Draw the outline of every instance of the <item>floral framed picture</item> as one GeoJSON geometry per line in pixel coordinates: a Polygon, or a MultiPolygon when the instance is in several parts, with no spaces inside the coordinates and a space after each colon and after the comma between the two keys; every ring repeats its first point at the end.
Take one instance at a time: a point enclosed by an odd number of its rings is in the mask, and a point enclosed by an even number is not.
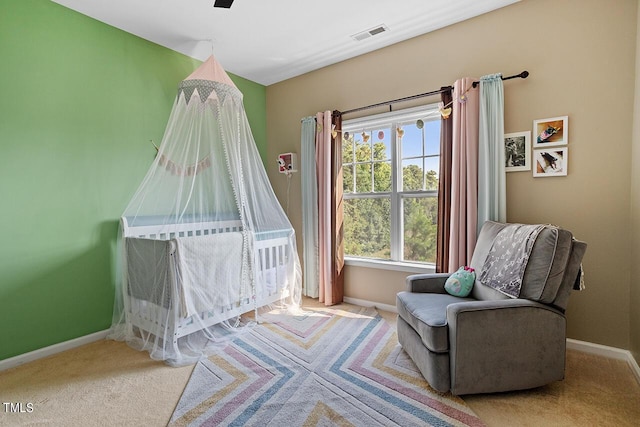
{"type": "Polygon", "coordinates": [[[533,176],[538,177],[567,176],[568,156],[568,147],[552,147],[547,149],[533,149],[533,156],[534,163],[533,172],[533,176]]]}
{"type": "Polygon", "coordinates": [[[545,147],[565,145],[569,143],[568,126],[568,116],[562,116],[553,118],[534,120],[533,123],[534,148],[541,148],[545,147]]]}
{"type": "Polygon", "coordinates": [[[507,172],[522,171],[526,171],[531,169],[531,131],[526,131],[524,132],[510,133],[504,135],[505,163],[505,169],[507,172]]]}

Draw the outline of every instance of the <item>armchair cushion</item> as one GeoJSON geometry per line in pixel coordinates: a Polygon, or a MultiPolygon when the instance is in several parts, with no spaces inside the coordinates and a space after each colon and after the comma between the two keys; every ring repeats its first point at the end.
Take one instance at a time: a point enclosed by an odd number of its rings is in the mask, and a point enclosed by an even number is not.
{"type": "Polygon", "coordinates": [[[401,292],[397,295],[396,305],[398,310],[398,315],[416,331],[424,345],[431,351],[437,353],[449,351],[449,343],[447,319],[447,307],[451,304],[466,301],[473,301],[469,298],[462,298],[450,295],[446,293],[423,293],[401,292]]]}
{"type": "MultiPolygon", "coordinates": [[[[564,276],[572,248],[572,232],[550,225],[545,225],[538,235],[531,251],[524,274],[519,297],[548,304],[552,303],[556,297],[564,276]]],[[[471,267],[481,271],[497,234],[509,224],[486,221],[478,238],[471,263],[471,267]]],[[[472,297],[479,300],[492,300],[510,298],[505,295],[481,283],[477,274],[477,279],[472,291],[472,297]]]]}
{"type": "Polygon", "coordinates": [[[547,225],[539,234],[531,253],[524,276],[520,297],[548,304],[552,303],[556,297],[564,276],[572,248],[572,241],[573,237],[571,232],[554,226],[547,225]]]}
{"type": "Polygon", "coordinates": [[[539,233],[543,230],[544,226],[540,225],[508,224],[496,236],[480,273],[479,282],[513,298],[519,298],[524,274],[530,255],[539,233]]]}

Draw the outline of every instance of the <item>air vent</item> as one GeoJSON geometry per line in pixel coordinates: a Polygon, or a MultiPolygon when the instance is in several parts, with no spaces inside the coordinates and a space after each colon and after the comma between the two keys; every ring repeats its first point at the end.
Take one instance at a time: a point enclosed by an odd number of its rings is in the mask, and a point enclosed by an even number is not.
{"type": "Polygon", "coordinates": [[[389,31],[388,27],[386,25],[382,24],[380,25],[372,28],[350,36],[357,41],[361,41],[376,35],[389,31]]]}

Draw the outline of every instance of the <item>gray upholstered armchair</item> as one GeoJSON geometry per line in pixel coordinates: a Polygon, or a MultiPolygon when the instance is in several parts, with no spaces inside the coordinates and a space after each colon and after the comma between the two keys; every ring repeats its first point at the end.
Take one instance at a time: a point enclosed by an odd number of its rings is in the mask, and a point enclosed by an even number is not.
{"type": "MultiPolygon", "coordinates": [[[[519,295],[514,298],[494,289],[495,285],[487,275],[495,265],[492,261],[511,251],[506,249],[514,235],[506,233],[510,224],[486,222],[479,234],[471,264],[476,273],[476,280],[470,295],[464,298],[451,295],[445,291],[444,285],[450,273],[414,275],[407,278],[407,291],[397,294],[398,321],[397,325],[399,342],[433,388],[441,392],[451,391],[455,395],[508,391],[538,387],[564,378],[566,342],[566,321],[564,313],[570,292],[579,282],[581,271],[581,261],[587,245],[575,239],[569,231],[554,226],[539,226],[534,237],[529,236],[529,245],[520,272],[519,295]]],[[[514,270],[513,264],[506,263],[501,270],[514,270]]]]}

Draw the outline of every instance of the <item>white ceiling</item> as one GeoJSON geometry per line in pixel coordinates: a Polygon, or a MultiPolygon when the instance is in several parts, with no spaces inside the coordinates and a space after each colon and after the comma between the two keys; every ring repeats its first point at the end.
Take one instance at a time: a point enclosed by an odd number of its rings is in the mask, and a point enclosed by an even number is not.
{"type": "Polygon", "coordinates": [[[230,9],[213,8],[213,0],[51,0],[125,31],[200,60],[205,60],[212,52],[227,71],[264,85],[272,84],[477,16],[519,1],[519,0],[328,0],[321,1],[285,0],[236,0],[230,9]],[[385,24],[390,30],[358,42],[350,36],[385,24]]]}

